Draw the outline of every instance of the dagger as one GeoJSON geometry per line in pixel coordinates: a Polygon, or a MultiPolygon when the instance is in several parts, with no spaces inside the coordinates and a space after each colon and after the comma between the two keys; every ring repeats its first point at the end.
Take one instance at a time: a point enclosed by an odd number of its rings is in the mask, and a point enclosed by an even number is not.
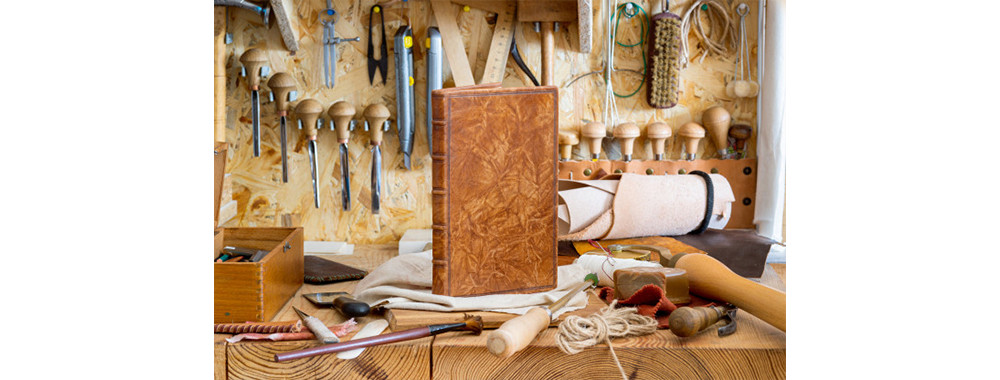
{"type": "Polygon", "coordinates": [[[426,41],[427,55],[426,53],[427,77],[426,106],[426,127],[428,143],[428,149],[431,154],[433,153],[433,132],[431,98],[431,91],[443,88],[442,65],[442,42],[440,33],[436,27],[430,27],[428,30],[428,37],[426,41]]]}
{"type": "Polygon", "coordinates": [[[277,112],[280,117],[280,126],[281,148],[282,178],[284,183],[288,183],[287,146],[287,140],[286,119],[288,108],[289,94],[296,88],[296,82],[292,76],[283,72],[278,72],[267,82],[272,92],[271,94],[276,103],[276,108],[277,112]]]}
{"type": "Polygon", "coordinates": [[[252,119],[253,149],[253,157],[260,157],[260,137],[259,92],[259,87],[262,77],[266,77],[269,71],[269,67],[265,65],[268,61],[265,53],[259,49],[251,48],[246,51],[241,55],[240,60],[243,66],[242,71],[242,75],[246,77],[251,93],[252,119]]]}
{"type": "Polygon", "coordinates": [[[350,131],[354,130],[356,122],[352,119],[356,112],[355,107],[346,101],[338,101],[331,106],[328,113],[336,132],[340,151],[342,180],[341,183],[342,206],[344,211],[350,211],[351,206],[349,161],[348,144],[350,137],[350,131]]]}
{"type": "Polygon", "coordinates": [[[370,132],[370,143],[372,146],[372,173],[371,177],[372,209],[372,214],[378,214],[380,210],[381,169],[381,158],[380,145],[382,141],[383,132],[389,130],[389,123],[387,119],[390,115],[388,108],[382,104],[378,103],[369,105],[364,111],[365,123],[365,130],[370,132]]]}
{"type": "Polygon", "coordinates": [[[412,48],[413,42],[411,29],[407,24],[399,28],[394,37],[394,54],[396,74],[397,126],[401,152],[403,153],[404,165],[408,171],[411,167],[411,155],[413,147],[414,127],[414,93],[413,85],[414,81],[413,72],[412,48]]]}
{"type": "Polygon", "coordinates": [[[317,101],[313,99],[304,99],[295,107],[295,112],[298,118],[298,126],[301,130],[305,125],[305,132],[309,140],[308,150],[314,196],[314,204],[316,208],[320,208],[319,191],[319,178],[317,142],[318,129],[317,125],[322,125],[322,121],[318,120],[318,116],[323,112],[323,106],[317,101]]]}

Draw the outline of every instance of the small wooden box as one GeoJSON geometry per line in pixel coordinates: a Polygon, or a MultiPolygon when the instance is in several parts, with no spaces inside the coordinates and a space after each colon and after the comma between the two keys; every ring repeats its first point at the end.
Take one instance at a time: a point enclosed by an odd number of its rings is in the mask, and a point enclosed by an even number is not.
{"type": "Polygon", "coordinates": [[[245,248],[271,250],[260,262],[214,262],[214,323],[264,322],[271,319],[297,291],[303,283],[304,270],[303,255],[303,228],[220,228],[224,245],[245,248]]]}

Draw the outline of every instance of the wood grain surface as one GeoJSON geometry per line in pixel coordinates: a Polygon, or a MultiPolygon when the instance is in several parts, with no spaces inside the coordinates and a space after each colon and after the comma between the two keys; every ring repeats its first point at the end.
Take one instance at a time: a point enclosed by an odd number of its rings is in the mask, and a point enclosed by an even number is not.
{"type": "MultiPolygon", "coordinates": [[[[311,342],[255,342],[225,343],[226,334],[214,334],[216,379],[221,379],[218,372],[226,368],[229,379],[341,379],[429,379],[432,366],[434,379],[521,379],[578,379],[619,378],[606,345],[598,345],[576,355],[564,355],[554,344],[555,328],[549,328],[531,346],[507,359],[496,358],[485,349],[485,334],[477,337],[462,333],[446,333],[432,340],[428,338],[366,349],[355,361],[337,359],[335,355],[326,355],[297,361],[275,363],[272,354],[317,345],[311,342]]],[[[664,329],[648,336],[616,340],[613,344],[624,368],[631,378],[680,379],[758,379],[785,378],[785,334],[741,310],[737,315],[738,328],[734,335],[721,338],[710,328],[692,337],[681,339],[664,329]]],[[[300,295],[305,293],[353,290],[357,280],[324,285],[305,284],[271,321],[295,320],[294,306],[330,324],[342,322],[346,319],[333,309],[315,307],[300,295]]],[[[330,259],[369,271],[397,254],[395,245],[357,246],[353,255],[326,255],[330,259]]],[[[782,269],[780,276],[769,264],[759,282],[783,290],[784,265],[774,265],[782,269]]],[[[361,325],[379,316],[371,316],[359,319],[361,325]]]]}
{"type": "Polygon", "coordinates": [[[432,104],[435,110],[434,129],[433,217],[434,261],[433,293],[454,296],[537,292],[554,288],[556,284],[556,183],[557,89],[550,86],[512,89],[484,88],[434,91],[432,104]]]}
{"type": "MultiPolygon", "coordinates": [[[[326,107],[339,100],[348,101],[359,110],[374,102],[382,102],[395,113],[394,68],[390,58],[388,85],[368,83],[367,70],[368,11],[377,0],[333,0],[333,5],[340,17],[336,27],[338,37],[361,37],[361,41],[338,44],[337,85],[329,90],[322,85],[322,28],[317,14],[327,6],[323,0],[284,0],[293,5],[289,18],[298,20],[299,50],[293,57],[287,53],[277,24],[265,29],[258,15],[243,9],[229,9],[226,30],[233,35],[233,42],[225,46],[226,140],[231,144],[226,171],[233,174],[234,196],[238,203],[238,215],[223,226],[263,227],[281,225],[281,215],[300,214],[306,240],[347,241],[354,244],[374,244],[394,242],[408,229],[431,226],[431,167],[425,125],[425,51],[423,43],[428,25],[434,24],[434,14],[428,1],[410,1],[407,9],[399,2],[384,9],[386,30],[391,32],[409,20],[414,36],[415,102],[416,121],[412,171],[403,170],[396,131],[387,132],[383,144],[383,194],[381,215],[373,216],[368,208],[371,155],[367,151],[368,137],[362,133],[353,133],[349,143],[352,194],[355,202],[350,212],[340,211],[340,161],[333,130],[319,131],[320,192],[323,208],[316,210],[312,204],[312,188],[304,133],[293,127],[289,130],[289,183],[281,184],[280,151],[275,105],[266,101],[270,89],[262,88],[261,120],[262,156],[254,159],[251,146],[250,95],[240,71],[239,56],[250,47],[266,51],[272,73],[285,71],[297,78],[299,98],[316,98],[326,107]]],[[[734,50],[725,56],[694,60],[683,72],[679,107],[663,110],[651,109],[642,95],[617,100],[618,113],[644,130],[651,121],[665,121],[674,131],[687,121],[700,121],[702,110],[719,103],[733,114],[734,121],[748,122],[755,130],[748,142],[749,157],[755,157],[756,99],[729,99],[725,93],[725,81],[733,76],[736,54],[734,50]]],[[[591,75],[563,88],[575,76],[603,69],[605,16],[598,0],[591,3],[593,49],[589,54],[579,52],[578,22],[563,23],[555,35],[553,78],[559,87],[559,129],[576,133],[586,120],[602,120],[604,87],[599,74],[591,75]]],[[[467,13],[455,6],[457,29],[474,75],[478,78],[487,59],[497,15],[473,5],[467,13]]],[[[530,23],[517,22],[514,36],[520,53],[537,78],[540,74],[541,55],[540,34],[533,31],[530,23]]],[[[620,48],[615,50],[615,67],[642,71],[641,48],[620,48]]],[[[751,10],[746,19],[752,73],[756,72],[757,2],[748,2],[751,10]]],[[[620,70],[611,77],[617,91],[624,94],[639,86],[641,76],[620,70]]],[[[504,87],[531,86],[527,77],[508,59],[503,78],[504,87]]],[[[622,20],[617,38],[627,45],[637,41],[642,31],[637,20],[622,20]]],[[[633,161],[652,158],[652,147],[644,134],[636,140],[633,161]]],[[[666,158],[677,159],[681,151],[678,137],[667,139],[666,158]]],[[[700,144],[698,158],[716,158],[716,146],[708,140],[700,144]]],[[[685,10],[694,0],[680,0],[670,3],[674,14],[685,10]]],[[[583,143],[573,149],[574,160],[585,159],[590,151],[583,143]]],[[[692,57],[702,54],[694,32],[689,37],[692,57]]],[[[445,88],[455,83],[449,65],[444,65],[445,88]]],[[[648,12],[652,11],[651,1],[636,1],[648,12]]],[[[393,40],[387,40],[391,54],[393,40]]]]}

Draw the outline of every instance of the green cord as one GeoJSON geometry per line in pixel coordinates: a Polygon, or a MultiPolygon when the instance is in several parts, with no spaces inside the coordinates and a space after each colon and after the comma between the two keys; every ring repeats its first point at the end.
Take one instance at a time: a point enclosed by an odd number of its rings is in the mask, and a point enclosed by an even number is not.
{"type": "MultiPolygon", "coordinates": [[[[643,68],[642,73],[642,78],[638,87],[632,92],[626,95],[622,95],[616,92],[613,92],[616,97],[623,98],[628,98],[637,94],[644,84],[647,68],[646,57],[645,50],[641,49],[641,45],[645,40],[647,32],[646,31],[646,25],[648,22],[648,15],[642,7],[633,2],[630,2],[619,5],[616,10],[614,31],[613,35],[616,45],[623,47],[633,47],[640,46],[642,57],[643,68]],[[625,7],[630,4],[642,12],[644,19],[640,24],[641,28],[641,34],[638,42],[629,45],[619,42],[617,38],[617,33],[620,20],[623,13],[626,13],[626,17],[630,18],[638,14],[634,12],[630,15],[625,12],[623,12],[625,7]]],[[[613,71],[613,66],[610,70],[613,71]]]]}

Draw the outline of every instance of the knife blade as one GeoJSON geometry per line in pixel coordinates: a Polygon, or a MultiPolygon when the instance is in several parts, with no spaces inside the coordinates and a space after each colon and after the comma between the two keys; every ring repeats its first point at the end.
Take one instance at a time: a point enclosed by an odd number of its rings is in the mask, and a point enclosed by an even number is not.
{"type": "Polygon", "coordinates": [[[399,27],[394,37],[394,53],[396,77],[397,128],[400,145],[400,150],[403,154],[404,165],[407,170],[411,169],[411,156],[413,147],[414,125],[414,109],[412,45],[413,45],[411,28],[407,25],[399,27]]]}

